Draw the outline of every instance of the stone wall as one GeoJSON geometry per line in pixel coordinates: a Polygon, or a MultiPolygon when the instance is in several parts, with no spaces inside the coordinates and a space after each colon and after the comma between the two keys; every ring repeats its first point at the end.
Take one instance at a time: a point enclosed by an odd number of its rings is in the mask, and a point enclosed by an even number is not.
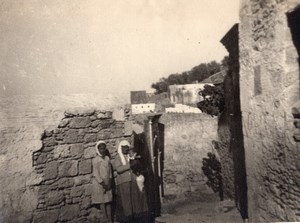
{"type": "Polygon", "coordinates": [[[56,95],[52,96],[42,95],[23,95],[11,97],[0,98],[0,144],[1,148],[0,155],[0,179],[0,222],[10,222],[15,223],[22,222],[29,222],[32,217],[32,212],[37,206],[37,191],[35,185],[41,181],[41,178],[34,170],[32,162],[32,153],[40,149],[42,145],[40,138],[42,132],[46,129],[54,129],[62,118],[65,110],[76,107],[81,108],[85,107],[103,109],[110,109],[122,103],[111,96],[103,97],[93,94],[75,94],[73,95],[56,95]]]}
{"type": "Polygon", "coordinates": [[[113,159],[117,153],[116,149],[118,141],[126,138],[130,140],[130,135],[125,135],[124,121],[115,121],[112,117],[112,112],[96,111],[92,110],[84,113],[65,113],[65,117],[61,121],[56,129],[49,131],[45,131],[42,137],[42,149],[34,153],[33,162],[36,172],[43,178],[37,188],[38,192],[37,207],[33,216],[33,222],[95,222],[101,222],[102,214],[99,210],[91,206],[91,187],[92,159],[96,156],[95,145],[98,140],[105,140],[107,143],[107,147],[113,159]]]}
{"type": "Polygon", "coordinates": [[[202,159],[207,156],[208,151],[215,153],[212,141],[217,139],[217,119],[204,114],[170,114],[163,114],[159,121],[164,124],[165,128],[164,171],[164,190],[166,197],[170,196],[179,197],[185,197],[189,195],[189,192],[202,191],[207,191],[206,180],[207,180],[202,171],[202,159]]]}
{"type": "MultiPolygon", "coordinates": [[[[300,186],[299,145],[293,138],[295,130],[293,123],[292,108],[297,106],[299,98],[299,63],[296,45],[291,33],[296,31],[289,27],[287,15],[299,5],[299,0],[276,1],[272,0],[261,1],[257,0],[242,0],[240,15],[240,31],[239,35],[240,45],[240,72],[241,104],[246,162],[248,193],[248,207],[250,220],[255,222],[278,221],[300,221],[300,186]]],[[[299,28],[299,20],[295,23],[299,28]]]]}

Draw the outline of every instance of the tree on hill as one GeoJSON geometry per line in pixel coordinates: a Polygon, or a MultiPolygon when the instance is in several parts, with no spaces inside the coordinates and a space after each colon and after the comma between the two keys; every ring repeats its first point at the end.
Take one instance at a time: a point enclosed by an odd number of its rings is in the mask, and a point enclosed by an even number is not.
{"type": "Polygon", "coordinates": [[[222,67],[223,63],[226,63],[226,59],[224,58],[221,64],[215,61],[212,61],[208,63],[202,63],[197,66],[193,67],[191,70],[180,73],[182,74],[174,73],[176,74],[171,74],[166,78],[160,78],[158,82],[151,84],[151,88],[155,89],[155,93],[157,94],[168,91],[168,87],[171,85],[178,84],[176,85],[183,84],[189,84],[193,83],[197,81],[199,82],[220,71],[222,67]]]}

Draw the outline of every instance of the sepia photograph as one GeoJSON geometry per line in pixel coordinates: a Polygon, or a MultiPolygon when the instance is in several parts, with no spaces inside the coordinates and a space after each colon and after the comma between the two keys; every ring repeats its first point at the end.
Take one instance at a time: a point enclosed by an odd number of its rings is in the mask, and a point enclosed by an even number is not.
{"type": "Polygon", "coordinates": [[[223,223],[300,222],[300,0],[36,0],[0,0],[0,223],[223,223]]]}

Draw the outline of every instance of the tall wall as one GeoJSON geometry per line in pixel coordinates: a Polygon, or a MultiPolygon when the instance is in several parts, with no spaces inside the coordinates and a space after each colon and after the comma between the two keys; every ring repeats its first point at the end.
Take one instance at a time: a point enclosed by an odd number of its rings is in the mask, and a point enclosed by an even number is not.
{"type": "Polygon", "coordinates": [[[202,190],[207,190],[206,185],[206,180],[207,180],[202,171],[202,159],[207,156],[208,151],[215,153],[212,141],[217,139],[217,119],[205,114],[175,114],[169,113],[161,115],[160,122],[165,125],[164,162],[164,190],[166,195],[181,197],[188,196],[189,192],[192,192],[202,190]]]}
{"type": "Polygon", "coordinates": [[[221,42],[229,52],[228,63],[228,68],[224,83],[224,94],[225,104],[223,113],[219,119],[219,126],[220,146],[219,153],[221,157],[221,161],[224,179],[223,183],[224,185],[224,193],[230,197],[235,199],[238,208],[243,219],[248,218],[247,209],[247,188],[245,164],[245,152],[243,139],[242,122],[240,102],[240,92],[239,79],[240,75],[239,62],[239,25],[235,24],[222,39],[221,42]]]}
{"type": "MultiPolygon", "coordinates": [[[[298,144],[293,137],[295,129],[293,123],[292,108],[296,106],[299,99],[299,67],[297,50],[293,41],[287,18],[287,13],[295,9],[299,4],[299,0],[268,0],[264,1],[258,0],[242,0],[240,15],[240,31],[239,35],[240,59],[240,88],[243,129],[246,162],[248,193],[248,207],[250,220],[255,222],[262,221],[300,221],[300,215],[300,169],[299,162],[300,156],[298,144]]],[[[298,27],[300,21],[297,21],[298,27]]]]}

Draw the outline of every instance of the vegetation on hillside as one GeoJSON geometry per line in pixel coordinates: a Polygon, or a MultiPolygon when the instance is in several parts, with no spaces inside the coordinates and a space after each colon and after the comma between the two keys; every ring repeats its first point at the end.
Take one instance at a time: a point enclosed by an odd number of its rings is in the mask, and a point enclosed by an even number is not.
{"type": "Polygon", "coordinates": [[[160,78],[158,82],[152,84],[151,86],[154,90],[155,88],[155,93],[158,94],[163,92],[167,92],[170,85],[179,84],[190,84],[199,81],[199,82],[220,71],[222,67],[227,66],[227,62],[228,58],[227,56],[220,62],[222,63],[215,62],[217,61],[212,61],[208,63],[202,63],[197,66],[193,67],[191,70],[180,73],[171,74],[166,78],[160,78]]]}

